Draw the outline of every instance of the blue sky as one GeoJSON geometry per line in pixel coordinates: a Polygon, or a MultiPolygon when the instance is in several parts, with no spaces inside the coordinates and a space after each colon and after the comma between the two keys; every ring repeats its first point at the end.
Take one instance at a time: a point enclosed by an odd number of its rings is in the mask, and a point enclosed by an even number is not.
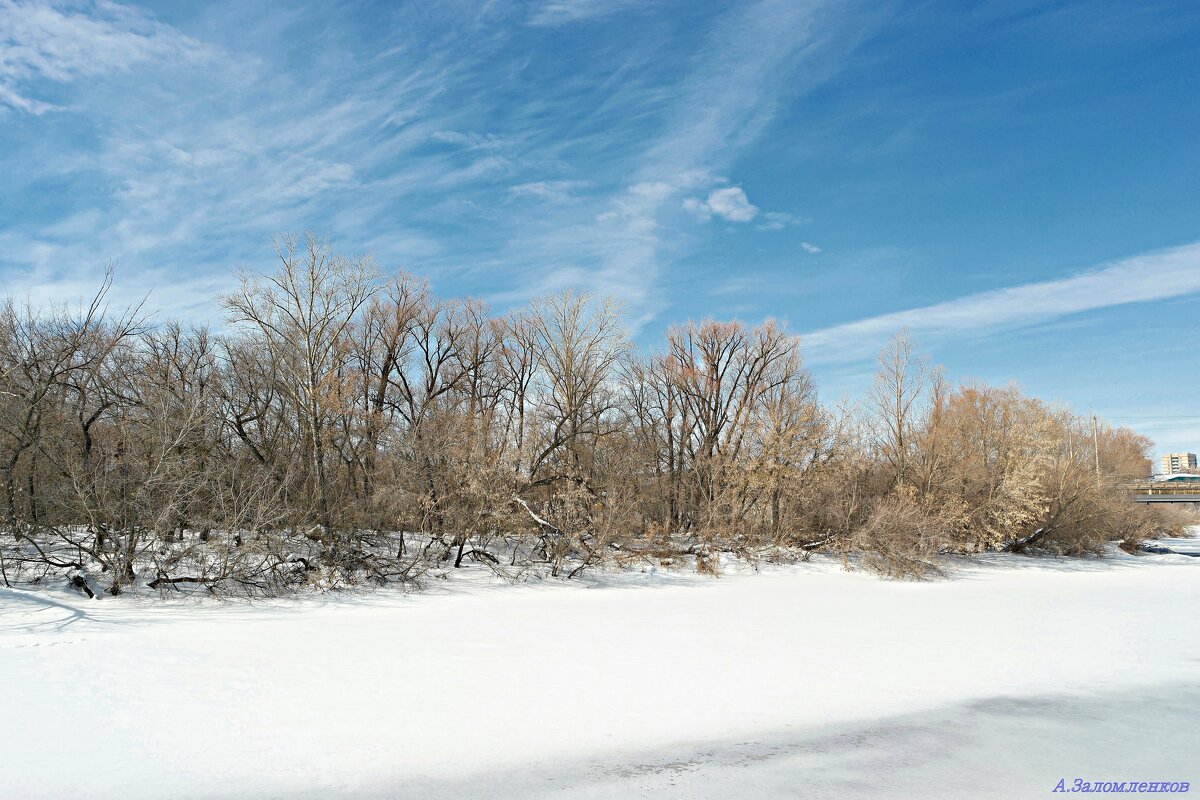
{"type": "Polygon", "coordinates": [[[860,394],[869,380],[873,355],[899,325],[954,378],[1018,383],[1034,394],[1131,424],[1167,448],[1200,449],[1196,340],[1200,332],[1200,4],[1189,2],[923,2],[919,3],[594,1],[359,3],[0,2],[0,281],[7,292],[36,300],[77,298],[94,287],[106,261],[115,260],[124,297],[153,290],[151,305],[183,319],[220,321],[211,296],[231,286],[234,266],[269,266],[271,234],[312,229],[346,252],[373,251],[381,264],[427,274],[441,294],[482,296],[499,310],[546,291],[574,287],[623,299],[639,341],[651,345],[670,324],[693,318],[782,319],[805,338],[808,362],[827,401],[860,394]]]}

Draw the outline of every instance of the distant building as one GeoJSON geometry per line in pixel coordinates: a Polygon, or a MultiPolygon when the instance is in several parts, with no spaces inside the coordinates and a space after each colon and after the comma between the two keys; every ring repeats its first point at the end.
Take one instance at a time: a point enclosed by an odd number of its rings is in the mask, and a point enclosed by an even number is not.
{"type": "Polygon", "coordinates": [[[1166,474],[1171,474],[1197,472],[1198,468],[1197,455],[1194,453],[1170,453],[1161,456],[1161,473],[1166,474]]]}

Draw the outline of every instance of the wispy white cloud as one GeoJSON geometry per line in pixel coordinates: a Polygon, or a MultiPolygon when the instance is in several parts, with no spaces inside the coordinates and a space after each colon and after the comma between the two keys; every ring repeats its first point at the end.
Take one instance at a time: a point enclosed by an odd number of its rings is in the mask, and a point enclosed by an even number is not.
{"type": "Polygon", "coordinates": [[[62,83],[93,76],[126,71],[149,61],[200,62],[217,56],[214,49],[146,17],[135,9],[111,2],[93,2],[74,7],[10,0],[0,0],[0,103],[16,110],[39,114],[51,109],[53,105],[33,97],[25,86],[38,80],[62,83]]]}
{"type": "Polygon", "coordinates": [[[1200,292],[1200,242],[1147,253],[1064,278],[987,291],[924,307],[898,311],[811,332],[803,337],[810,363],[833,363],[872,357],[896,331],[905,328],[924,343],[957,336],[999,331],[1039,324],[1058,317],[1125,304],[1158,300],[1200,292]]]}
{"type": "MultiPolygon", "coordinates": [[[[512,242],[526,260],[535,254],[544,265],[533,280],[518,281],[500,300],[579,280],[584,288],[624,298],[636,325],[652,318],[666,304],[665,294],[655,289],[663,273],[695,240],[677,218],[681,209],[739,221],[753,220],[758,211],[740,187],[724,186],[720,177],[772,121],[784,96],[812,90],[841,69],[856,46],[876,28],[880,20],[863,19],[854,7],[772,0],[736,5],[713,19],[709,32],[688,56],[693,69],[681,79],[672,75],[667,88],[630,81],[644,95],[624,117],[654,116],[658,133],[628,159],[622,188],[607,194],[596,192],[589,207],[578,209],[578,215],[546,222],[550,230],[518,237],[512,242]]],[[[626,131],[617,129],[612,135],[621,140],[626,131]]]]}
{"type": "Polygon", "coordinates": [[[556,203],[560,203],[570,200],[576,192],[587,186],[587,182],[574,180],[554,180],[552,181],[537,181],[522,183],[511,187],[506,191],[510,197],[521,199],[534,199],[556,203]]]}
{"type": "Polygon", "coordinates": [[[806,241],[800,242],[800,248],[805,252],[809,254],[817,254],[822,252],[822,248],[816,245],[806,241]]]}
{"type": "Polygon", "coordinates": [[[6,108],[39,116],[56,108],[53,104],[36,100],[18,93],[15,88],[0,81],[0,114],[6,108]]]}
{"type": "Polygon", "coordinates": [[[725,187],[712,190],[705,201],[691,196],[683,201],[683,208],[706,221],[715,216],[731,222],[751,222],[758,214],[759,208],[751,203],[742,187],[725,187]]]}
{"type": "Polygon", "coordinates": [[[511,165],[511,160],[502,156],[490,155],[476,159],[465,166],[447,172],[439,177],[433,184],[439,187],[446,188],[471,182],[487,176],[494,176],[502,173],[506,173],[511,165]]]}
{"type": "Polygon", "coordinates": [[[763,0],[738,6],[723,19],[702,51],[697,54],[698,69],[682,87],[672,108],[673,126],[647,153],[647,163],[664,172],[678,171],[716,160],[726,163],[753,142],[774,118],[783,97],[810,91],[841,71],[853,51],[876,30],[881,20],[868,18],[853,4],[795,2],[791,0],[763,0]]]}
{"type": "MultiPolygon", "coordinates": [[[[582,53],[541,50],[546,33],[527,27],[525,11],[494,3],[389,8],[383,41],[361,52],[325,46],[341,33],[317,4],[274,13],[245,37],[224,22],[225,5],[211,12],[222,21],[179,30],[112,1],[41,7],[0,0],[2,38],[26,50],[0,55],[0,103],[33,114],[60,103],[67,112],[40,118],[55,140],[27,140],[21,153],[0,153],[0,169],[30,189],[47,178],[88,190],[65,193],[62,206],[0,229],[0,276],[9,292],[53,295],[57,287],[84,285],[109,258],[119,259],[123,285],[195,286],[198,299],[235,264],[266,261],[270,234],[313,228],[348,250],[374,249],[382,264],[416,269],[504,304],[567,285],[620,297],[639,321],[663,308],[662,272],[700,240],[679,205],[688,197],[703,198],[709,213],[728,220],[777,221],[757,211],[743,191],[720,177],[770,121],[784,93],[806,90],[837,70],[864,29],[822,4],[767,0],[709,11],[686,24],[639,2],[635,13],[657,16],[654,29],[622,28],[619,40],[601,41],[618,5],[558,2],[539,5],[545,23],[597,19],[595,49],[582,53]],[[317,32],[311,61],[294,62],[294,39],[317,32]],[[489,91],[493,81],[513,88],[534,79],[538,91],[489,91]],[[175,282],[159,280],[169,267],[181,271],[175,282]],[[552,68],[554,81],[533,72],[552,68]]],[[[188,291],[171,291],[172,302],[188,302],[188,291]]]]}
{"type": "Polygon", "coordinates": [[[157,302],[169,302],[171,313],[207,316],[212,286],[223,286],[236,262],[264,257],[272,233],[313,228],[350,250],[376,248],[388,259],[436,254],[440,248],[431,234],[415,234],[410,221],[386,220],[403,198],[425,194],[421,205],[432,208],[445,193],[502,174],[508,165],[495,136],[455,133],[467,129],[461,110],[436,105],[459,71],[474,62],[447,63],[445,57],[408,46],[358,77],[321,75],[316,81],[264,66],[259,55],[229,51],[197,40],[117,3],[82,3],[60,8],[0,2],[0,104],[19,105],[4,93],[4,80],[59,81],[64,113],[45,123],[51,132],[62,132],[50,159],[0,153],[0,167],[12,179],[81,181],[88,189],[71,198],[59,219],[11,220],[0,231],[0,277],[7,292],[34,297],[54,297],[97,282],[98,270],[110,259],[118,261],[121,288],[138,293],[153,286],[157,302]],[[434,141],[455,146],[406,158],[434,141]],[[97,190],[106,195],[104,203],[83,206],[97,190]],[[85,126],[94,134],[80,140],[71,134],[85,126]]]}
{"type": "Polygon", "coordinates": [[[607,17],[616,14],[630,11],[646,4],[649,0],[547,0],[535,8],[528,21],[530,25],[548,27],[575,23],[607,17]]]}
{"type": "Polygon", "coordinates": [[[435,131],[430,138],[434,141],[456,145],[473,150],[494,150],[502,148],[510,144],[505,138],[492,134],[483,134],[470,132],[452,131],[435,131]]]}
{"type": "Polygon", "coordinates": [[[635,326],[645,322],[658,303],[651,295],[663,247],[663,226],[659,219],[661,211],[672,199],[712,180],[707,173],[692,170],[670,179],[638,181],[573,213],[591,214],[571,221],[555,219],[547,230],[534,237],[521,239],[519,247],[526,258],[552,266],[491,297],[496,302],[511,302],[566,288],[573,288],[616,297],[624,302],[632,315],[635,326]]]}
{"type": "Polygon", "coordinates": [[[759,230],[770,231],[775,231],[800,225],[812,221],[784,212],[765,212],[755,227],[759,230]]]}

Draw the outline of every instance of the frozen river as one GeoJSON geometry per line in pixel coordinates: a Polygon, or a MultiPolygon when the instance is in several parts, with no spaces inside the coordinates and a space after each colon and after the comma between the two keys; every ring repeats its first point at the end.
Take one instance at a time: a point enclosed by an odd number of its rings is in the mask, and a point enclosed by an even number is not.
{"type": "Polygon", "coordinates": [[[884,582],[826,561],[714,578],[643,573],[517,586],[498,585],[479,567],[411,595],[386,593],[250,603],[101,599],[0,589],[0,662],[4,723],[0,728],[4,796],[29,799],[74,796],[137,798],[740,797],[1050,798],[1058,781],[1191,781],[1200,777],[1200,560],[1176,554],[1064,561],[998,556],[960,564],[952,579],[925,583],[884,582]]]}

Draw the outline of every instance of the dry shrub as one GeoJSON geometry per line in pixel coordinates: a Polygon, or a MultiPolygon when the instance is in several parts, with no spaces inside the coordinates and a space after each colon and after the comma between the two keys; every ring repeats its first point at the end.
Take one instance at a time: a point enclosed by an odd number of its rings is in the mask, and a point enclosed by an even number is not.
{"type": "Polygon", "coordinates": [[[1139,551],[1146,540],[1186,535],[1186,529],[1196,518],[1188,512],[1159,505],[1151,506],[1130,501],[1119,489],[1095,492],[1055,519],[1049,533],[1038,545],[1039,549],[1060,555],[1077,556],[1103,554],[1110,543],[1115,542],[1123,549],[1131,553],[1139,551]]]}
{"type": "Polygon", "coordinates": [[[850,538],[851,548],[858,552],[861,565],[885,577],[900,579],[922,580],[941,574],[939,552],[948,538],[947,524],[940,517],[925,510],[910,498],[899,494],[892,494],[877,502],[864,525],[853,532],[850,538]]]}
{"type": "Polygon", "coordinates": [[[1140,550],[1147,540],[1169,537],[1185,537],[1189,535],[1187,528],[1199,522],[1196,513],[1172,506],[1126,503],[1120,515],[1114,514],[1107,529],[1109,541],[1117,540],[1121,548],[1127,552],[1134,553],[1140,550]]]}
{"type": "Polygon", "coordinates": [[[695,556],[695,568],[697,573],[708,575],[712,577],[719,577],[720,573],[718,560],[716,556],[712,555],[708,555],[702,552],[697,552],[695,556]]]}
{"type": "Polygon", "coordinates": [[[222,334],[141,319],[137,310],[106,316],[109,274],[88,306],[36,309],[0,298],[0,583],[104,574],[110,592],[202,586],[213,592],[282,593],[307,585],[334,587],[410,580],[446,565],[499,567],[571,577],[612,565],[656,564],[716,573],[720,556],[784,560],[835,547],[884,577],[919,578],[937,573],[939,553],[996,551],[1083,555],[1182,531],[1187,519],[1175,510],[1134,506],[1120,484],[1145,474],[1150,440],[1024,396],[1017,387],[952,386],[900,337],[885,351],[866,415],[854,403],[823,409],[801,359],[799,340],[774,323],[700,322],[672,328],[660,355],[632,353],[615,303],[565,293],[495,319],[476,301],[438,300],[420,278],[399,274],[382,281],[369,258],[343,258],[313,236],[279,239],[277,272],[244,276],[238,291],[221,299],[234,324],[222,334]]]}

